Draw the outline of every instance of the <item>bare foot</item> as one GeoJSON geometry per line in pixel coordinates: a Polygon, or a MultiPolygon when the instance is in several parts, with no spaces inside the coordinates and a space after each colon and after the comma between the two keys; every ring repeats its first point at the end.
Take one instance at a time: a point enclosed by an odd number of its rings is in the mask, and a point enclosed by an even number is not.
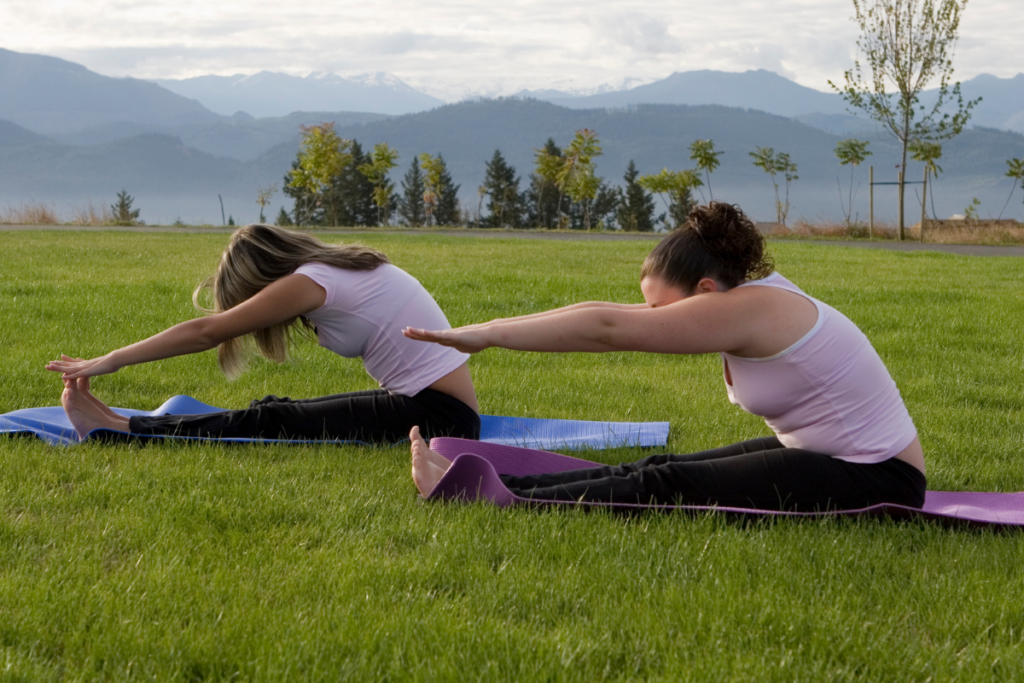
{"type": "Polygon", "coordinates": [[[116,420],[127,419],[115,412],[99,399],[92,394],[90,390],[90,382],[89,378],[78,378],[77,383],[78,391],[82,394],[109,418],[116,420]]]}
{"type": "Polygon", "coordinates": [[[421,495],[426,496],[430,494],[451,465],[451,461],[439,454],[429,449],[427,444],[421,436],[418,426],[414,426],[410,433],[412,469],[412,477],[421,495]]]}
{"type": "Polygon", "coordinates": [[[64,380],[65,388],[61,397],[61,401],[69,420],[82,440],[87,434],[96,429],[106,429],[124,432],[128,432],[128,418],[123,418],[119,416],[117,420],[110,418],[91,401],[79,391],[77,380],[64,380]]]}

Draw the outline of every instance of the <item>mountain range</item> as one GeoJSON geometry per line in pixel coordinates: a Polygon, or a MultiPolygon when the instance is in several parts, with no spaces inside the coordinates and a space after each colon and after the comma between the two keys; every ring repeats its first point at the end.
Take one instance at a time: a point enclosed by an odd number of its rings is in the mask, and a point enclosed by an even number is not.
{"type": "MultiPolygon", "coordinates": [[[[848,182],[849,168],[840,168],[833,152],[838,141],[853,134],[870,140],[877,180],[886,180],[898,158],[895,144],[874,122],[845,113],[838,96],[809,89],[764,70],[733,74],[706,71],[688,72],[625,90],[575,96],[560,91],[521,91],[515,97],[440,105],[398,81],[383,76],[349,79],[262,74],[257,77],[202,77],[188,81],[198,94],[205,87],[251,98],[250,110],[278,83],[293,90],[294,100],[278,95],[277,102],[309,104],[310,110],[256,119],[223,94],[220,113],[152,82],[104,77],[62,59],[0,51],[0,205],[40,199],[71,208],[89,201],[107,204],[122,187],[135,195],[147,221],[220,222],[218,194],[238,220],[254,220],[256,188],[280,183],[298,151],[299,126],[332,120],[342,137],[358,139],[366,148],[383,141],[400,151],[402,165],[391,174],[397,185],[410,159],[420,152],[443,153],[466,204],[475,209],[486,160],[499,148],[525,179],[532,169],[534,151],[550,136],[563,146],[579,128],[597,129],[604,148],[597,172],[615,185],[632,159],[642,173],[693,167],[687,146],[695,139],[711,139],[724,153],[721,166],[710,179],[715,193],[743,203],[761,220],[772,218],[774,198],[770,178],[752,165],[748,154],[758,145],[788,152],[798,165],[800,178],[792,187],[793,217],[835,219],[839,214],[837,181],[848,182]],[[386,92],[393,100],[428,109],[402,115],[366,111],[372,93],[386,92]],[[357,86],[361,99],[330,99],[346,112],[316,106],[343,90],[357,86]]],[[[997,121],[1000,125],[973,128],[945,144],[935,206],[941,216],[962,211],[974,196],[982,200],[983,212],[998,213],[1012,183],[1003,176],[1007,157],[1024,157],[1024,136],[1007,129],[1024,128],[1024,74],[1011,79],[979,77],[964,84],[965,94],[979,93],[986,99],[975,111],[974,122],[997,121]]],[[[893,200],[882,187],[875,201],[881,218],[894,214],[893,200]]],[[[857,210],[865,214],[866,191],[861,187],[857,210]]],[[[913,164],[907,174],[915,180],[922,170],[913,164]]],[[[867,174],[862,167],[854,175],[863,186],[867,174]]],[[[274,216],[284,196],[275,197],[274,216]]],[[[1023,214],[1015,200],[1010,210],[1023,214]]]]}
{"type": "Polygon", "coordinates": [[[397,115],[427,110],[445,104],[442,100],[417,91],[390,74],[378,73],[346,78],[333,74],[313,74],[303,77],[265,71],[252,75],[216,76],[211,75],[178,80],[155,80],[157,84],[176,94],[198,101],[211,110],[220,114],[231,115],[240,111],[257,118],[280,117],[296,111],[341,111],[352,110],[397,115]]]}
{"type": "Polygon", "coordinates": [[[130,78],[116,79],[97,74],[80,65],[53,57],[21,53],[0,49],[0,118],[44,134],[59,133],[112,123],[127,123],[156,125],[212,123],[222,118],[196,101],[181,97],[151,82],[130,78]]]}

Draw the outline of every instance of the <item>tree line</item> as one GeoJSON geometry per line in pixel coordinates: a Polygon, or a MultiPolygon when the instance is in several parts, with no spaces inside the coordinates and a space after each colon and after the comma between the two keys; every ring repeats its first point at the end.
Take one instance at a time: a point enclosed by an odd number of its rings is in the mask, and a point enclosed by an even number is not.
{"type": "MultiPolygon", "coordinates": [[[[693,192],[705,186],[698,172],[703,170],[710,194],[710,174],[718,167],[721,154],[710,140],[696,140],[690,148],[698,168],[641,176],[631,160],[620,187],[613,187],[596,173],[596,159],[603,153],[596,130],[578,130],[569,145],[560,148],[551,137],[535,152],[535,166],[525,181],[498,149],[484,166],[484,178],[477,190],[477,206],[463,206],[458,195],[461,186],[454,183],[442,155],[420,154],[414,157],[398,189],[389,176],[398,163],[399,153],[384,142],[366,152],[357,140],[344,140],[335,132],[333,123],[303,126],[300,148],[289,172],[284,177],[283,192],[294,201],[291,213],[282,207],[276,221],[282,225],[335,226],[375,226],[398,224],[416,227],[450,225],[484,227],[568,229],[617,229],[650,233],[660,226],[670,229],[683,220],[695,203],[693,192]],[[654,194],[660,197],[665,211],[659,213],[654,194]]],[[[258,202],[262,211],[276,187],[260,188],[258,202]]]]}

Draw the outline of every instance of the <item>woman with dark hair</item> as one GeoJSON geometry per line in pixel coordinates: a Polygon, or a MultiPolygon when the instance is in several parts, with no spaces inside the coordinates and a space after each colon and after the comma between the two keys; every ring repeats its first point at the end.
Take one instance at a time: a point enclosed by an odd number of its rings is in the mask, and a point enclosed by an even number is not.
{"type": "Polygon", "coordinates": [[[234,438],[345,440],[392,443],[403,439],[413,425],[425,425],[426,433],[478,439],[480,426],[477,401],[465,354],[436,346],[437,351],[403,337],[402,328],[411,325],[449,326],[442,310],[417,280],[391,263],[383,253],[362,246],[327,244],[308,234],[257,223],[236,230],[222,255],[216,273],[199,284],[193,295],[194,306],[210,315],[183,322],[144,340],[90,360],[67,357],[48,363],[47,369],[62,373],[65,387],[61,401],[72,424],[82,438],[96,428],[136,434],[234,438]],[[220,367],[231,378],[243,372],[250,339],[264,357],[284,363],[297,321],[317,339],[321,345],[346,358],[361,357],[367,371],[382,388],[295,401],[270,395],[244,409],[209,414],[123,417],[113,411],[89,392],[88,378],[117,371],[122,367],[217,348],[220,367]],[[212,293],[213,309],[202,307],[200,297],[212,293]]]}
{"type": "MultiPolygon", "coordinates": [[[[683,225],[658,244],[643,263],[640,285],[646,304],[583,303],[543,313],[448,330],[406,329],[406,336],[474,353],[492,346],[527,351],[570,352],[636,351],[675,354],[720,353],[729,401],[763,418],[776,435],[686,455],[655,455],[633,463],[527,477],[501,477],[513,494],[547,500],[700,505],[793,510],[854,509],[885,502],[921,508],[926,484],[923,453],[913,422],[888,371],[864,334],[845,315],[806,294],[774,270],[760,232],[737,206],[715,202],[695,208],[683,225]]],[[[416,428],[412,430],[412,476],[421,493],[427,496],[447,470],[451,461],[430,450],[416,428]]]]}

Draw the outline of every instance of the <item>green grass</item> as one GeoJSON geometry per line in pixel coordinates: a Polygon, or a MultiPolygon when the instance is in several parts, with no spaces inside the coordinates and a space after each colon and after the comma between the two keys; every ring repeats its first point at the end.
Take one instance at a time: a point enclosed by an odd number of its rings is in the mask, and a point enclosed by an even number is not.
{"type": "MultiPolygon", "coordinates": [[[[990,681],[1020,678],[1024,631],[1024,535],[884,519],[743,521],[715,515],[647,514],[632,516],[569,510],[499,510],[484,504],[424,504],[413,494],[406,448],[92,444],[56,449],[29,438],[0,438],[0,681],[93,680],[339,680],[990,681]]],[[[780,271],[860,324],[890,367],[922,435],[932,489],[1024,490],[1024,366],[1020,339],[1024,318],[1020,260],[835,248],[786,242],[772,245],[780,271]]],[[[58,353],[96,355],[191,316],[190,287],[214,265],[227,235],[0,233],[0,411],[57,403],[60,382],[41,367],[58,353]]],[[[762,422],[727,404],[717,357],[674,358],[640,354],[530,354],[491,350],[471,360],[483,409],[495,414],[672,421],[671,450],[696,450],[768,433],[762,422]]],[[[524,313],[586,299],[640,300],[636,274],[650,243],[538,241],[382,235],[363,238],[423,281],[456,324],[524,313]]],[[[238,382],[223,380],[211,353],[130,368],[95,381],[95,391],[113,404],[152,408],[178,392],[231,408],[268,393],[301,397],[372,387],[361,367],[305,342],[285,367],[259,362],[238,382]]],[[[637,458],[629,449],[584,454],[608,462],[637,458]]]]}

